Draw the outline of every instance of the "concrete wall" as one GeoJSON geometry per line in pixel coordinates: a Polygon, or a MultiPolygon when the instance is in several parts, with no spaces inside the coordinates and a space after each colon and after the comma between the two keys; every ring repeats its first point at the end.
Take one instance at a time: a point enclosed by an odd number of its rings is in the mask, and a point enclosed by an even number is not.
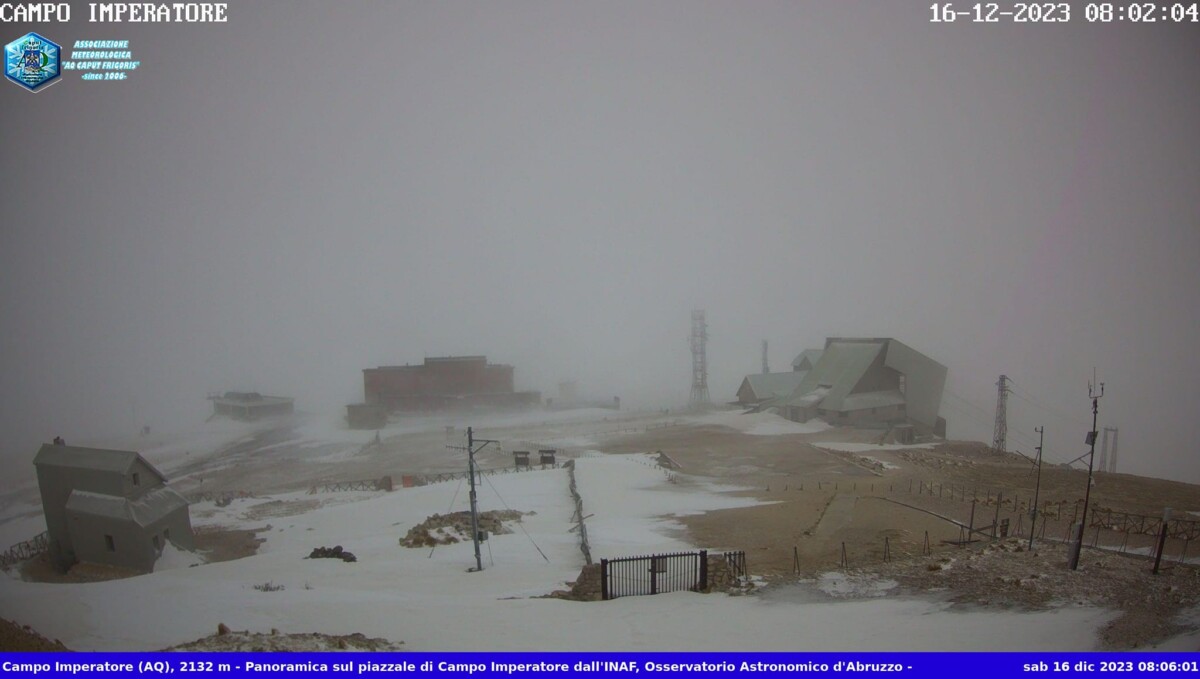
{"type": "Polygon", "coordinates": [[[153,524],[143,527],[130,521],[79,513],[68,513],[68,523],[76,561],[105,564],[149,572],[168,541],[188,550],[194,549],[195,545],[187,507],[181,507],[153,524]],[[112,550],[108,544],[107,537],[112,537],[112,550]]]}
{"type": "Polygon", "coordinates": [[[150,571],[157,556],[149,534],[144,533],[135,523],[102,517],[71,513],[69,517],[69,529],[77,561],[105,564],[143,571],[150,571]],[[106,537],[112,537],[112,550],[108,548],[106,537]]]}
{"type": "MultiPolygon", "coordinates": [[[[66,510],[66,504],[72,490],[77,489],[92,492],[123,496],[128,480],[119,473],[64,467],[38,465],[36,469],[48,534],[50,556],[62,568],[76,561],[66,510]]],[[[156,475],[153,480],[159,481],[156,475]]]]}

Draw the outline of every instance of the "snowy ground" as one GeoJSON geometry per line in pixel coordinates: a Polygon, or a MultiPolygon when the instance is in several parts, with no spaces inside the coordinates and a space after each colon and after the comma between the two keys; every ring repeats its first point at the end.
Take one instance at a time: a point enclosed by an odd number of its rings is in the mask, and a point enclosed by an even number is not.
{"type": "Polygon", "coordinates": [[[716,425],[728,427],[750,435],[771,436],[794,434],[810,434],[825,431],[832,427],[821,420],[812,420],[806,423],[793,422],[777,415],[765,412],[755,413],[744,413],[740,411],[715,411],[710,413],[686,418],[684,423],[696,425],[716,425]]]}
{"type": "MultiPolygon", "coordinates": [[[[467,572],[475,564],[471,542],[416,549],[399,546],[399,538],[430,515],[468,509],[466,482],[451,481],[386,493],[287,494],[237,500],[223,508],[206,501],[192,506],[195,525],[259,530],[266,539],[256,556],[197,566],[187,554],[171,553],[154,574],[90,584],[43,584],[0,576],[0,611],[75,650],[156,650],[210,635],[223,623],[234,630],[361,634],[403,642],[407,650],[1088,650],[1097,647],[1096,631],[1115,614],[1089,606],[1030,612],[957,607],[940,598],[895,597],[888,582],[849,582],[833,573],[817,582],[768,587],[750,596],[680,593],[583,603],[543,597],[577,578],[583,561],[572,519],[574,508],[564,468],[487,476],[479,490],[480,510],[511,509],[527,513],[511,534],[492,535],[482,546],[483,572],[467,572]],[[358,562],[305,558],[315,547],[338,545],[356,554],[358,562]]],[[[578,457],[575,471],[595,559],[701,548],[726,549],[737,545],[691,545],[673,517],[758,503],[714,482],[664,471],[647,455],[610,455],[591,449],[578,457]]],[[[524,425],[554,421],[558,437],[586,442],[612,412],[537,414],[524,425]]],[[[149,449],[146,455],[165,465],[193,454],[208,454],[215,435],[149,449]]],[[[703,422],[734,421],[746,433],[791,427],[777,416],[717,413],[703,422]]],[[[272,445],[257,454],[359,434],[316,423],[283,446],[272,445]]],[[[224,440],[239,440],[248,433],[229,429],[224,440]]],[[[12,524],[25,531],[33,527],[29,517],[12,524]]],[[[423,431],[436,430],[444,424],[426,422],[423,431]]],[[[384,430],[384,436],[403,436],[403,431],[384,430]]],[[[746,557],[753,573],[754,553],[746,557]]]]}

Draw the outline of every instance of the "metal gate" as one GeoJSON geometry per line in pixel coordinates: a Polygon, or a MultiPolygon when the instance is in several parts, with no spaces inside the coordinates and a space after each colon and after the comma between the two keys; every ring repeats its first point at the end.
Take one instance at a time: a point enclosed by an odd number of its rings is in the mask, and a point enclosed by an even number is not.
{"type": "Polygon", "coordinates": [[[708,584],[708,574],[707,551],[702,551],[601,560],[602,582],[602,599],[609,600],[624,596],[647,595],[676,591],[696,591],[705,589],[708,584]]]}

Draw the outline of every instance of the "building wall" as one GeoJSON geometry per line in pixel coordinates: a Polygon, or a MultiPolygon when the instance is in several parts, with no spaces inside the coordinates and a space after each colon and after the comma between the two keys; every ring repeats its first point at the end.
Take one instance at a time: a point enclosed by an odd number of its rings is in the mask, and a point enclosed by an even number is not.
{"type": "Polygon", "coordinates": [[[294,405],[292,401],[261,403],[248,402],[243,404],[214,401],[214,412],[219,415],[246,420],[251,420],[288,414],[294,412],[294,405]]]}
{"type": "MultiPolygon", "coordinates": [[[[846,411],[840,411],[817,409],[816,415],[829,424],[851,426],[888,426],[906,421],[906,408],[903,404],[883,407],[846,411]]],[[[794,419],[791,413],[788,413],[789,419],[794,419]]],[[[796,407],[790,410],[801,410],[796,407]]]]}
{"type": "Polygon", "coordinates": [[[66,504],[72,490],[77,489],[92,492],[123,496],[126,480],[120,473],[64,467],[38,465],[36,469],[47,527],[51,557],[62,567],[76,561],[66,509],[66,504]]]}
{"type": "Polygon", "coordinates": [[[155,562],[168,541],[182,548],[190,550],[195,547],[188,509],[184,505],[153,524],[143,527],[130,520],[122,520],[79,513],[69,513],[68,520],[70,535],[77,561],[112,565],[147,572],[152,571],[155,562]],[[112,549],[109,550],[108,537],[112,537],[112,549]]]}
{"type": "Polygon", "coordinates": [[[142,571],[150,571],[157,556],[150,535],[144,532],[134,522],[83,514],[69,514],[69,529],[71,540],[74,546],[75,560],[130,568],[142,571]],[[108,549],[106,537],[112,537],[113,549],[108,549]]]}
{"type": "Polygon", "coordinates": [[[364,401],[369,404],[382,404],[394,409],[415,410],[438,409],[449,406],[460,397],[469,396],[510,394],[514,392],[513,365],[488,365],[485,356],[447,359],[426,359],[424,364],[416,366],[401,366],[364,369],[364,401]]]}
{"type": "Polygon", "coordinates": [[[743,382],[737,393],[738,401],[743,404],[752,404],[761,401],[756,396],[748,380],[744,378],[743,382]]]}
{"type": "Polygon", "coordinates": [[[924,356],[900,342],[893,340],[889,342],[885,364],[906,376],[906,385],[905,396],[907,403],[907,416],[915,423],[922,425],[923,432],[929,432],[936,428],[947,371],[946,367],[924,356]]]}

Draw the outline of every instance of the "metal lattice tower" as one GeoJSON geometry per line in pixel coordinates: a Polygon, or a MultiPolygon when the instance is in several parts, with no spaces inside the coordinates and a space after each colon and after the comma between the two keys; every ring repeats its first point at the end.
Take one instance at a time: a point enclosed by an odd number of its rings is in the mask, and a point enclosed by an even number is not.
{"type": "Polygon", "coordinates": [[[768,357],[768,342],[764,339],[762,342],[762,374],[769,374],[768,357]]]}
{"type": "Polygon", "coordinates": [[[1007,396],[1009,392],[1008,379],[1005,375],[1000,375],[998,383],[998,393],[993,444],[993,453],[1001,454],[1006,453],[1006,443],[1007,431],[1006,412],[1007,396]]]}
{"type": "Polygon", "coordinates": [[[706,344],[708,336],[704,310],[693,310],[691,317],[691,329],[690,344],[692,355],[692,384],[690,398],[690,404],[694,407],[708,406],[710,399],[707,384],[707,371],[706,344]]]}

